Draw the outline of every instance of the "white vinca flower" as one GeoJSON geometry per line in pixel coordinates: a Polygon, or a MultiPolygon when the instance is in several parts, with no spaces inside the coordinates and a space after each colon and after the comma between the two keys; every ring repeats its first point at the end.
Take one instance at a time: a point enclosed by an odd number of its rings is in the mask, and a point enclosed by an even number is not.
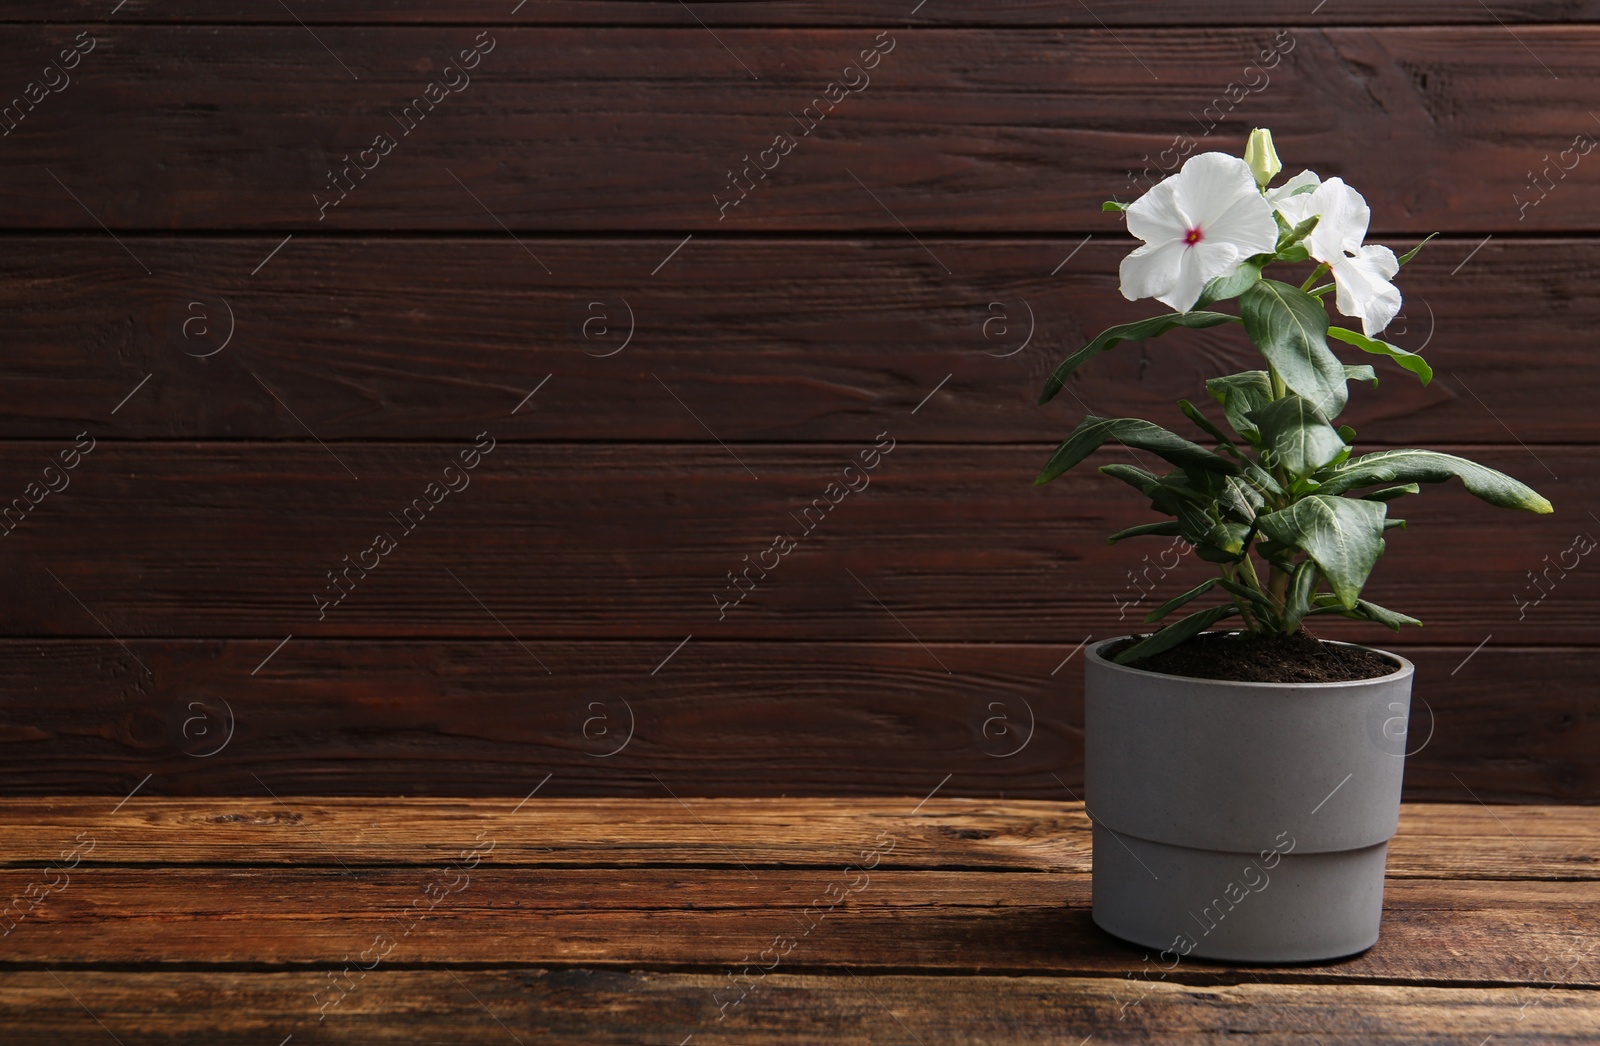
{"type": "Polygon", "coordinates": [[[1305,241],[1309,254],[1318,261],[1328,265],[1336,284],[1336,307],[1341,314],[1362,320],[1363,333],[1370,338],[1382,332],[1399,312],[1402,300],[1399,290],[1390,282],[1399,270],[1399,261],[1389,247],[1363,244],[1370,222],[1370,209],[1361,194],[1336,177],[1320,183],[1314,173],[1306,170],[1278,189],[1270,191],[1266,196],[1286,222],[1293,227],[1313,215],[1321,215],[1318,223],[1305,241]],[[1296,189],[1310,184],[1316,191],[1294,195],[1296,189]]]}
{"type": "Polygon", "coordinates": [[[1128,231],[1145,242],[1122,261],[1120,269],[1121,291],[1130,300],[1153,297],[1183,313],[1191,310],[1209,280],[1232,273],[1245,258],[1274,250],[1278,233],[1272,207],[1259,191],[1250,167],[1240,158],[1210,151],[1190,158],[1178,173],[1162,181],[1125,209],[1128,231]]]}
{"type": "Polygon", "coordinates": [[[1313,191],[1321,184],[1320,178],[1312,171],[1306,170],[1292,177],[1280,187],[1266,191],[1267,200],[1292,228],[1317,212],[1311,199],[1313,192],[1301,190],[1309,189],[1313,191]]]}

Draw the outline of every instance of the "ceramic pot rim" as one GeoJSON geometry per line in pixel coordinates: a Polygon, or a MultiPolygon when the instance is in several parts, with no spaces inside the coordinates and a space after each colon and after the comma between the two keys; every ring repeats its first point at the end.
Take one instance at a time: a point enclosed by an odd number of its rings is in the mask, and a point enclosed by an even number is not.
{"type": "MultiPolygon", "coordinates": [[[[1175,675],[1121,665],[1101,655],[1101,651],[1114,644],[1131,637],[1117,636],[1096,643],[1087,649],[1087,659],[1115,672],[1179,683],[1202,690],[1218,687],[1307,691],[1374,686],[1400,681],[1414,674],[1414,665],[1408,659],[1390,651],[1339,641],[1321,640],[1330,645],[1352,647],[1374,653],[1397,662],[1400,666],[1393,672],[1383,676],[1352,680],[1315,682],[1267,682],[1212,679],[1175,675]]],[[[1208,632],[1201,635],[1230,634],[1223,632],[1208,632]]]]}

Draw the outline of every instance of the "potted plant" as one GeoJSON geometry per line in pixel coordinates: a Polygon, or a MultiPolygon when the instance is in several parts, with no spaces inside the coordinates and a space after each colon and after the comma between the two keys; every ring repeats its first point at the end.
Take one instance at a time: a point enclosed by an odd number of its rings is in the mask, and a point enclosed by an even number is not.
{"type": "Polygon", "coordinates": [[[1101,641],[1086,656],[1086,802],[1093,825],[1093,916],[1102,929],[1154,949],[1169,970],[1185,956],[1260,962],[1323,960],[1358,953],[1378,940],[1386,845],[1397,825],[1413,665],[1393,653],[1316,640],[1304,631],[1308,620],[1330,613],[1398,628],[1420,621],[1360,598],[1369,573],[1384,550],[1391,503],[1427,484],[1458,477],[1470,492],[1495,505],[1548,514],[1551,504],[1518,480],[1459,457],[1419,449],[1353,453],[1354,430],[1337,424],[1351,381],[1378,383],[1372,366],[1343,364],[1329,341],[1386,358],[1428,383],[1427,362],[1379,337],[1402,305],[1392,280],[1423,244],[1398,259],[1389,248],[1364,243],[1371,211],[1356,189],[1306,171],[1273,188],[1281,167],[1268,132],[1256,130],[1242,159],[1216,152],[1199,154],[1132,204],[1109,203],[1143,244],[1121,262],[1121,289],[1130,301],[1153,296],[1176,311],[1103,331],[1054,370],[1039,400],[1048,402],[1080,366],[1116,345],[1177,331],[1238,323],[1264,358],[1264,368],[1207,380],[1220,423],[1187,400],[1177,406],[1200,434],[1193,441],[1146,420],[1089,416],[1057,447],[1035,483],[1051,481],[1111,441],[1169,464],[1164,475],[1125,463],[1099,469],[1138,490],[1165,519],[1113,533],[1110,543],[1143,536],[1180,537],[1218,573],[1156,608],[1145,620],[1157,622],[1183,607],[1191,611],[1149,635],[1101,641]],[[1264,270],[1277,264],[1314,266],[1301,283],[1270,280],[1264,270]],[[1359,320],[1359,330],[1331,324],[1325,303],[1330,291],[1339,314],[1359,320]],[[1197,611],[1188,605],[1208,595],[1222,600],[1197,611]]]}

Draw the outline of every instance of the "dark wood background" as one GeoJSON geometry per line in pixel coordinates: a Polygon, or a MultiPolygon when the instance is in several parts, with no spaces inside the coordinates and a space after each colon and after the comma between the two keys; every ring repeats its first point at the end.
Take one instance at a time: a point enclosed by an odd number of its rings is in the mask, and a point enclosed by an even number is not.
{"type": "Polygon", "coordinates": [[[1198,146],[1237,152],[1251,126],[1271,126],[1288,165],[1348,176],[1373,204],[1375,237],[1400,249],[1441,231],[1401,281],[1408,305],[1392,336],[1438,368],[1428,389],[1389,365],[1349,410],[1364,445],[1457,449],[1528,480],[1557,504],[1554,517],[1513,516],[1443,487],[1410,502],[1369,593],[1427,623],[1409,634],[1335,624],[1324,634],[1391,645],[1419,663],[1408,797],[1453,800],[1600,800],[1600,564],[1586,560],[1537,597],[1529,578],[1600,527],[1594,331],[1600,319],[1600,156],[1552,166],[1578,135],[1599,136],[1600,2],[1260,3],[632,2],[368,3],[22,0],[0,15],[0,101],[13,97],[83,31],[96,46],[0,143],[5,190],[0,218],[0,504],[18,496],[82,432],[95,448],[0,544],[0,790],[7,794],[521,794],[547,777],[547,795],[919,794],[1068,798],[1082,780],[1080,643],[1132,630],[1140,613],[1204,574],[1204,563],[1151,569],[1164,544],[1105,546],[1105,533],[1147,518],[1137,497],[1087,469],[1040,489],[1030,478],[1083,411],[1169,418],[1206,376],[1253,365],[1237,330],[1185,333],[1102,357],[1047,409],[1033,404],[1045,373],[1103,325],[1152,313],[1117,294],[1116,264],[1133,242],[1097,204],[1198,121],[1266,48],[1288,51],[1198,146]],[[494,50],[321,221],[312,195],[484,30],[494,50]],[[884,432],[895,449],[743,603],[718,620],[727,580],[884,432]],[[894,50],[722,221],[714,202],[731,168],[778,135],[883,32],[894,50]],[[314,595],[482,432],[494,451],[322,621],[314,595]]]}

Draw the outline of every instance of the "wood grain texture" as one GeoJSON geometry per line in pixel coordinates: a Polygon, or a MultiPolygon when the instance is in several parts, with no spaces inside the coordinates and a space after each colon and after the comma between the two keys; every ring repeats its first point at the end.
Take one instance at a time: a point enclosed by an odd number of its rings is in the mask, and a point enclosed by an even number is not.
{"type": "MultiPolygon", "coordinates": [[[[1083,793],[1082,664],[1071,643],[930,644],[929,650],[956,673],[947,676],[918,644],[692,640],[653,676],[674,642],[526,641],[555,673],[547,676],[520,645],[501,640],[403,641],[295,638],[274,653],[281,640],[126,640],[153,679],[110,638],[0,642],[0,677],[9,681],[0,726],[0,794],[20,797],[82,791],[103,812],[152,773],[140,795],[291,794],[465,796],[524,795],[549,773],[543,795],[558,796],[764,795],[925,794],[949,774],[943,794],[1064,800],[1083,793]]],[[[1399,647],[1417,666],[1406,778],[1408,798],[1456,802],[1600,801],[1600,712],[1593,685],[1600,659],[1591,649],[1500,648],[1496,639],[1484,647],[1399,647]]]]}
{"type": "MultiPolygon", "coordinates": [[[[1112,941],[1091,921],[1089,875],[935,871],[859,871],[857,852],[873,844],[864,834],[832,870],[761,870],[461,869],[457,855],[434,869],[80,868],[51,880],[61,887],[23,916],[13,907],[0,970],[13,965],[117,964],[336,965],[383,933],[392,935],[395,963],[738,968],[742,957],[787,932],[798,937],[784,967],[1117,976],[1140,965],[1141,948],[1112,941]],[[847,900],[830,905],[829,884],[847,900]]],[[[1600,932],[1600,883],[1401,881],[1386,883],[1383,934],[1376,946],[1354,958],[1275,971],[1274,979],[1375,983],[1515,985],[1557,981],[1564,957],[1600,932]]],[[[1559,978],[1567,986],[1600,989],[1599,950],[1559,978]]],[[[474,834],[456,843],[459,854],[473,851],[474,834]]],[[[8,874],[20,892],[30,872],[8,874]]]]}
{"type": "MultiPolygon", "coordinates": [[[[59,817],[52,804],[83,810],[82,800],[46,800],[32,812],[9,802],[7,820],[33,821],[28,833],[86,852],[64,868],[10,867],[7,878],[53,876],[53,889],[25,914],[13,910],[4,964],[335,964],[351,945],[388,931],[399,948],[391,963],[722,967],[750,940],[765,940],[798,919],[815,924],[785,961],[786,970],[853,965],[864,969],[1118,975],[1138,950],[1109,942],[1088,920],[1089,882],[1081,851],[1086,819],[1077,804],[979,804],[946,800],[863,803],[651,800],[595,805],[534,799],[518,805],[418,804],[391,801],[337,802],[290,796],[277,803],[199,805],[136,797],[108,817],[59,817]],[[985,835],[1006,823],[1032,838],[1032,870],[949,870],[973,851],[994,848],[985,835]],[[252,840],[298,836],[290,851],[264,854],[273,864],[315,846],[323,852],[290,866],[258,867],[252,840]],[[850,880],[842,903],[817,917],[818,898],[838,879],[850,880]],[[885,861],[862,873],[860,852],[886,850],[885,861]],[[413,866],[392,867],[395,857],[424,858],[413,866]],[[611,867],[645,857],[654,867],[611,867]]],[[[1560,957],[1600,931],[1600,880],[1528,881],[1494,880],[1492,866],[1522,847],[1511,832],[1488,833],[1480,811],[1431,808],[1417,819],[1435,829],[1412,844],[1434,854],[1455,842],[1464,878],[1395,878],[1386,885],[1384,936],[1375,948],[1354,959],[1275,971],[1274,979],[1347,982],[1521,984],[1555,979],[1560,957]],[[1494,944],[1513,935],[1520,949],[1509,957],[1494,944]]],[[[1598,811],[1508,810],[1507,814],[1574,864],[1592,848],[1598,811]]],[[[1581,954],[1559,980],[1565,987],[1600,987],[1600,969],[1581,954]]],[[[1207,963],[1208,976],[1231,967],[1207,963]]]]}
{"type": "MultiPolygon", "coordinates": [[[[908,237],[762,240],[698,236],[673,255],[682,238],[540,239],[537,248],[556,274],[545,277],[509,238],[311,238],[246,238],[126,236],[123,242],[156,273],[145,277],[107,236],[15,237],[0,259],[0,313],[8,317],[8,350],[0,368],[0,437],[58,439],[84,430],[127,439],[306,439],[300,417],[323,439],[469,439],[492,417],[500,438],[555,440],[709,439],[691,409],[724,441],[837,440],[904,426],[908,413],[942,383],[904,438],[970,442],[1057,441],[1088,407],[1187,426],[1174,405],[1180,397],[1206,403],[1205,378],[1260,366],[1260,357],[1235,326],[1177,333],[1100,356],[1053,405],[1035,406],[1046,374],[1101,329],[1159,311],[1118,294],[1115,273],[1133,240],[1117,232],[1103,240],[925,239],[958,275],[929,279],[927,258],[908,237]],[[106,414],[149,374],[150,382],[113,417],[106,414]],[[551,380],[528,405],[507,416],[547,374],[551,380]]],[[[1390,444],[1512,443],[1590,442],[1595,431],[1588,387],[1570,378],[1595,364],[1588,333],[1600,326],[1600,241],[1440,239],[1429,244],[1400,279],[1408,305],[1386,337],[1432,358],[1439,374],[1429,387],[1381,360],[1379,388],[1358,387],[1341,421],[1390,444]]]]}
{"type": "Polygon", "coordinates": [[[727,993],[723,974],[577,969],[410,970],[379,967],[320,1024],[313,991],[327,982],[321,971],[254,973],[202,970],[177,973],[102,971],[22,971],[0,974],[0,1018],[17,1046],[56,1046],[63,1041],[92,1041],[105,1033],[72,997],[127,1040],[208,1046],[234,1035],[271,1043],[293,1034],[297,1043],[496,1044],[520,1039],[580,1044],[681,1044],[817,1043],[877,1044],[886,1041],[971,1044],[1063,1042],[1151,1043],[1166,1046],[1237,1043],[1242,1035],[1263,1046],[1407,1046],[1420,1042],[1491,1042],[1516,1046],[1588,1043],[1600,1032],[1592,991],[1561,988],[1492,988],[1258,983],[1255,979],[1211,986],[1092,978],[768,974],[755,996],[720,1023],[716,992],[727,993]]]}
{"type": "Polygon", "coordinates": [[[1593,0],[1310,5],[1166,3],[649,3],[621,0],[460,3],[24,0],[0,12],[0,152],[10,193],[0,211],[0,506],[19,506],[79,432],[99,442],[38,507],[0,527],[0,1043],[858,1043],[1589,1043],[1600,1039],[1600,807],[1482,805],[1512,799],[1600,802],[1597,576],[1580,566],[1532,577],[1600,521],[1589,375],[1600,252],[1596,159],[1572,167],[1534,207],[1530,176],[1600,123],[1588,96],[1599,24],[1593,0]],[[1383,938],[1353,960],[1277,969],[1194,962],[1152,979],[1144,953],[1092,925],[1082,781],[1080,642],[1122,631],[1206,568],[1101,537],[1145,517],[1140,500],[1088,470],[1044,490],[1027,481],[1081,411],[1163,417],[1206,376],[1254,363],[1235,331],[1129,346],[1093,366],[1048,410],[1032,404],[1048,368],[1099,328],[1149,311],[1119,299],[1113,274],[1127,242],[1099,200],[1136,193],[1130,171],[1203,126],[1228,109],[1197,148],[1236,149],[1249,126],[1272,125],[1291,164],[1354,177],[1395,247],[1446,231],[1406,274],[1402,345],[1427,348],[1440,379],[1425,390],[1392,369],[1343,418],[1383,444],[1454,448],[1530,480],[1559,506],[1548,520],[1489,510],[1454,486],[1408,504],[1370,596],[1428,620],[1422,633],[1329,627],[1324,634],[1399,646],[1419,666],[1406,794],[1456,802],[1406,806],[1390,851],[1383,938]],[[879,33],[896,41],[871,78],[719,221],[727,169],[768,144],[879,33]],[[394,114],[484,29],[497,39],[466,85],[403,137],[394,114]],[[795,519],[862,449],[892,435],[896,449],[814,532],[795,519]],[[777,934],[796,933],[838,882],[859,887],[746,995],[734,978],[777,934]],[[14,127],[26,78],[85,28],[96,50],[14,127]],[[327,169],[383,131],[400,143],[318,221],[327,169]],[[730,578],[779,531],[808,534],[737,607],[730,578]],[[312,598],[381,531],[400,540],[334,607],[312,598]],[[430,487],[481,432],[500,441],[457,494],[430,487]],[[1274,40],[1287,52],[1262,90],[1221,102],[1274,40]],[[894,846],[868,874],[846,869],[887,838],[894,846]],[[366,973],[357,965],[385,934],[396,946],[366,973]],[[427,510],[416,531],[394,518],[408,504],[427,510]]]}
{"type": "MultiPolygon", "coordinates": [[[[499,28],[471,79],[404,135],[397,113],[475,39],[475,29],[327,27],[314,39],[301,27],[98,27],[73,83],[44,100],[4,141],[12,201],[4,226],[25,229],[282,230],[529,230],[819,231],[1100,232],[1116,226],[1098,207],[1109,194],[1137,194],[1127,177],[1184,135],[1235,152],[1252,126],[1271,126],[1292,166],[1354,176],[1373,207],[1378,233],[1600,230],[1600,195],[1592,191],[1595,162],[1565,164],[1546,200],[1524,212],[1513,197],[1581,135],[1600,133],[1585,86],[1600,27],[1526,27],[1519,37],[1500,25],[1406,29],[999,30],[980,32],[889,30],[871,80],[810,131],[795,117],[877,39],[871,29],[737,29],[711,35],[693,24],[681,29],[499,28]],[[723,219],[715,193],[729,200],[728,171],[790,132],[801,138],[723,219]],[[329,168],[368,147],[383,132],[400,142],[351,176],[346,199],[323,212],[329,168]],[[1285,54],[1272,70],[1246,70],[1281,34],[1285,54]],[[105,154],[125,157],[112,178],[102,167],[105,154]]],[[[74,37],[66,28],[15,27],[0,43],[0,65],[39,68],[74,37]]]]}
{"type": "Polygon", "coordinates": [[[1549,859],[1550,880],[1500,879],[1528,842],[1487,826],[1501,815],[1476,807],[1406,806],[1386,889],[1384,935],[1373,949],[1345,962],[1250,968],[1196,961],[1163,971],[1092,925],[1082,852],[1087,826],[1081,805],[949,800],[533,801],[478,803],[284,797],[281,804],[249,800],[175,801],[135,795],[108,812],[79,796],[0,802],[0,827],[22,844],[0,875],[20,894],[50,883],[28,912],[9,910],[0,967],[0,1023],[9,1044],[46,1032],[72,1042],[92,1031],[128,1040],[364,1041],[497,1042],[504,1035],[560,1041],[877,1041],[894,1029],[923,1041],[1075,1041],[1064,1034],[1118,1041],[1218,1041],[1250,1032],[1254,1041],[1412,1042],[1479,1033],[1512,1042],[1586,1042],[1599,1026],[1600,879],[1561,875],[1592,857],[1600,810],[1541,807],[1501,809],[1549,859]],[[775,936],[794,935],[795,945],[765,970],[748,964],[775,936]],[[864,846],[882,855],[870,872],[846,870],[864,846]],[[79,858],[40,854],[38,847],[71,846],[79,858]]]}
{"type": "MultiPolygon", "coordinates": [[[[503,795],[476,799],[374,799],[265,793],[252,797],[181,799],[141,792],[116,810],[117,797],[59,796],[0,798],[0,828],[9,842],[0,865],[18,873],[57,860],[64,844],[85,836],[96,841],[78,866],[165,867],[181,863],[306,868],[437,866],[457,859],[464,839],[493,838],[497,844],[479,857],[478,868],[576,867],[621,869],[698,867],[836,870],[862,849],[861,840],[895,840],[876,865],[885,871],[950,870],[1086,874],[1090,871],[1091,828],[1081,803],[949,798],[959,779],[941,786],[933,798],[750,798],[612,799],[559,797],[560,782],[553,780],[522,805],[503,795]]],[[[1492,808],[1472,803],[1405,803],[1387,855],[1389,879],[1585,881],[1600,879],[1593,843],[1597,811],[1567,804],[1492,808]]]]}
{"type": "MultiPolygon", "coordinates": [[[[695,18],[709,26],[888,26],[949,27],[1057,26],[1280,25],[1448,24],[1465,23],[1572,23],[1600,19],[1600,6],[1589,0],[1510,0],[1491,9],[1461,0],[1414,0],[1402,7],[1370,0],[1350,0],[1316,9],[1286,8],[1266,0],[1239,0],[1222,9],[1204,0],[1168,0],[1157,5],[1133,0],[1102,0],[1089,10],[1046,0],[998,0],[978,6],[903,3],[899,0],[761,0],[757,2],[700,2],[687,14],[680,5],[649,0],[536,0],[508,15],[507,5],[474,0],[396,4],[370,0],[331,0],[286,11],[239,0],[127,1],[110,20],[118,24],[141,22],[294,24],[296,18],[308,23],[488,25],[585,24],[599,26],[644,25],[668,27],[693,26],[695,18]]],[[[0,22],[98,22],[106,17],[105,5],[97,0],[20,0],[7,6],[0,22]]]]}
{"type": "Polygon", "coordinates": [[[1083,637],[1123,631],[1202,568],[1152,569],[1158,547],[1105,549],[1103,534],[1145,518],[1132,494],[1088,472],[1039,491],[1026,486],[1048,447],[1085,411],[1163,417],[1209,375],[1254,361],[1235,331],[1132,345],[1095,363],[1056,405],[1032,405],[1047,369],[1102,326],[1148,312],[1115,293],[1124,233],[1097,205],[1182,134],[1233,151],[1251,125],[1273,125],[1290,164],[1353,177],[1372,203],[1379,237],[1402,248],[1434,229],[1447,231],[1407,272],[1403,345],[1426,346],[1440,377],[1426,390],[1392,369],[1343,419],[1384,443],[1458,448],[1531,481],[1558,504],[1553,520],[1499,514],[1449,489],[1411,505],[1370,594],[1429,622],[1421,634],[1330,626],[1326,634],[1415,649],[1431,737],[1410,762],[1409,796],[1459,800],[1600,799],[1593,657],[1600,581],[1580,567],[1530,610],[1531,582],[1599,512],[1588,387],[1600,247],[1594,159],[1574,167],[1533,207],[1529,176],[1600,124],[1585,93],[1600,27],[1593,2],[1260,4],[913,4],[612,2],[221,4],[26,0],[0,12],[0,111],[8,200],[0,210],[0,508],[15,502],[78,432],[99,446],[4,542],[0,645],[0,793],[126,792],[148,774],[150,793],[520,794],[548,772],[556,795],[918,793],[946,774],[963,795],[1057,798],[1082,784],[1078,666],[1049,675],[1083,637]],[[483,469],[326,616],[313,598],[479,431],[502,441],[483,469]],[[897,452],[725,620],[730,571],[767,546],[863,446],[887,431],[897,452]],[[720,220],[727,169],[763,148],[879,33],[897,43],[853,93],[720,220]],[[466,84],[406,134],[393,117],[484,29],[497,40],[466,84]],[[330,168],[384,132],[399,144],[318,220],[330,168]],[[84,30],[96,47],[18,124],[29,75],[84,30]],[[1034,739],[1012,757],[995,708],[1013,730],[1025,711],[1034,739]],[[1274,44],[1286,52],[1263,85],[1245,67],[1274,44]],[[224,714],[237,735],[211,755],[224,714]],[[609,755],[627,714],[629,747],[609,755]]]}
{"type": "MultiPolygon", "coordinates": [[[[1087,467],[1043,488],[1029,483],[1050,449],[1045,444],[990,447],[898,443],[864,475],[842,471],[876,436],[864,425],[857,443],[832,445],[497,445],[454,495],[436,486],[459,448],[397,444],[101,443],[71,473],[71,487],[46,497],[4,540],[13,545],[0,576],[14,598],[0,609],[0,634],[139,637],[424,636],[651,639],[637,655],[641,671],[662,660],[683,637],[907,641],[1076,643],[1091,634],[1138,627],[1132,570],[1155,595],[1209,574],[1206,563],[1169,551],[1170,575],[1160,577],[1164,538],[1107,547],[1104,535],[1149,519],[1143,499],[1087,467]],[[761,581],[756,567],[736,590],[728,573],[756,562],[781,531],[798,542],[761,581]],[[386,556],[364,555],[380,533],[396,543],[386,556]],[[337,590],[326,575],[336,567],[353,571],[337,590]],[[377,566],[365,578],[346,558],[377,566]],[[342,589],[343,602],[321,610],[342,589]]],[[[1575,569],[1522,621],[1515,597],[1547,554],[1553,563],[1593,521],[1578,514],[1597,502],[1593,447],[1547,447],[1536,456],[1565,479],[1538,483],[1566,515],[1537,517],[1482,505],[1453,483],[1402,504],[1413,530],[1391,532],[1383,569],[1366,590],[1371,599],[1423,618],[1432,643],[1475,645],[1498,630],[1501,643],[1591,644],[1597,636],[1600,572],[1575,569]]],[[[0,444],[0,473],[18,490],[57,453],[54,444],[0,444]]],[[[1537,460],[1526,451],[1482,448],[1473,457],[1537,481],[1537,460]]],[[[1325,634],[1386,641],[1395,635],[1377,626],[1328,627],[1325,634]]],[[[909,416],[888,439],[916,432],[919,416],[909,416]]],[[[925,669],[942,675],[959,669],[929,658],[925,669]]]]}

